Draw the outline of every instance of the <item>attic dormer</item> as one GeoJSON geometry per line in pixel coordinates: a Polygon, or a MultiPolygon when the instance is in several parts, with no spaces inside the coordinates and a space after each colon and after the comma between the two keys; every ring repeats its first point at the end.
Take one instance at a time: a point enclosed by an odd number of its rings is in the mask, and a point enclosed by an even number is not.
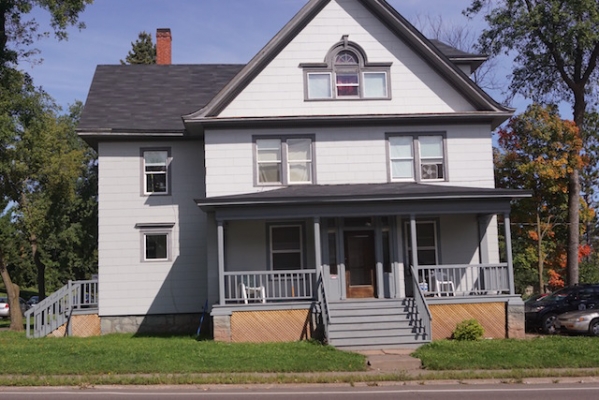
{"type": "Polygon", "coordinates": [[[357,43],[349,41],[349,35],[343,35],[340,41],[334,44],[325,56],[323,63],[303,63],[298,66],[304,70],[305,94],[305,100],[341,100],[364,99],[390,99],[391,95],[390,69],[393,62],[383,63],[373,63],[369,62],[365,51],[357,43]]]}

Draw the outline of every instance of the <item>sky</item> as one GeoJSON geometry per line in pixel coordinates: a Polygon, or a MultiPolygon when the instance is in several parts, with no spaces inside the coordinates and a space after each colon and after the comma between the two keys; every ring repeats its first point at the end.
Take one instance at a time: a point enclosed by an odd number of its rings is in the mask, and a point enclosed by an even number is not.
{"type": "MultiPolygon", "coordinates": [[[[81,31],[75,28],[69,29],[68,41],[58,41],[52,35],[34,43],[34,47],[40,50],[41,63],[23,62],[19,67],[31,74],[36,85],[42,86],[64,110],[77,100],[85,101],[96,66],[102,64],[118,64],[127,54],[140,32],[145,31],[152,34],[155,43],[156,28],[170,28],[172,33],[172,64],[218,63],[247,63],[309,0],[96,0],[79,17],[87,26],[81,31]]],[[[461,12],[470,5],[471,0],[387,0],[401,14],[413,23],[420,16],[442,17],[445,24],[469,25],[470,29],[478,31],[485,25],[480,21],[469,21],[461,12]]],[[[35,9],[32,15],[42,27],[47,27],[47,12],[35,9]]],[[[506,73],[501,71],[502,79],[507,87],[506,73]]],[[[501,94],[491,93],[497,100],[501,100],[501,94]]]]}

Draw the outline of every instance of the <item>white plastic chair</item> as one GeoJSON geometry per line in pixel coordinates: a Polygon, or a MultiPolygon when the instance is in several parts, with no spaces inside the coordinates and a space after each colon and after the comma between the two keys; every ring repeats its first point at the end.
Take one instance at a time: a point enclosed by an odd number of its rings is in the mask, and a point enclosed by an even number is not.
{"type": "Polygon", "coordinates": [[[441,297],[442,293],[448,296],[455,296],[455,287],[453,281],[449,280],[445,281],[435,280],[437,296],[441,297]]]}
{"type": "Polygon", "coordinates": [[[243,283],[240,283],[240,289],[244,303],[247,304],[250,298],[255,299],[260,299],[262,303],[266,303],[265,289],[264,286],[250,287],[243,283]]]}

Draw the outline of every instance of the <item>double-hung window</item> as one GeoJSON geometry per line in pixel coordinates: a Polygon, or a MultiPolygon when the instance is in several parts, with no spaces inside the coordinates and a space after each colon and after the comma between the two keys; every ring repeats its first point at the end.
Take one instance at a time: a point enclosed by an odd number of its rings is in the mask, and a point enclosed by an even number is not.
{"type": "MultiPolygon", "coordinates": [[[[418,265],[438,265],[437,233],[437,225],[435,221],[418,221],[416,224],[416,239],[417,247],[418,265]]],[[[405,222],[405,235],[407,242],[408,257],[410,265],[413,265],[412,258],[412,254],[411,231],[409,222],[405,222]]]]}
{"type": "Polygon", "coordinates": [[[308,184],[313,183],[313,168],[314,164],[313,157],[313,139],[310,137],[290,137],[288,138],[261,138],[255,139],[256,158],[256,173],[257,177],[256,181],[258,185],[277,185],[300,184],[308,184]]]}
{"type": "Polygon", "coordinates": [[[421,135],[417,136],[409,135],[391,135],[388,138],[389,152],[390,177],[392,181],[402,180],[423,181],[438,181],[446,179],[445,166],[446,160],[444,146],[444,135],[421,135]]]}
{"type": "Polygon", "coordinates": [[[154,194],[168,194],[169,190],[169,150],[165,149],[142,149],[143,173],[144,177],[143,182],[143,194],[147,195],[154,194]]]}
{"type": "Polygon", "coordinates": [[[272,270],[298,270],[303,268],[303,247],[302,224],[290,224],[288,225],[272,225],[269,227],[270,245],[270,263],[272,270]]]}

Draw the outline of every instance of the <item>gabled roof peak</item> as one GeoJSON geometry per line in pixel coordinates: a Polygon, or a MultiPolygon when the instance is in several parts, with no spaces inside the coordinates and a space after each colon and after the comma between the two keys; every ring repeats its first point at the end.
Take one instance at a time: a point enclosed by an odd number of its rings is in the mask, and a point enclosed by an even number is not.
{"type": "Polygon", "coordinates": [[[345,2],[353,1],[361,4],[381,21],[392,32],[416,52],[453,86],[462,93],[477,110],[484,111],[493,111],[504,113],[514,111],[499,104],[490,97],[465,74],[439,49],[402,16],[385,0],[310,0],[264,47],[206,106],[199,110],[183,117],[185,122],[200,121],[205,118],[213,118],[218,116],[252,81],[299,33],[305,27],[332,1],[345,2]]]}

